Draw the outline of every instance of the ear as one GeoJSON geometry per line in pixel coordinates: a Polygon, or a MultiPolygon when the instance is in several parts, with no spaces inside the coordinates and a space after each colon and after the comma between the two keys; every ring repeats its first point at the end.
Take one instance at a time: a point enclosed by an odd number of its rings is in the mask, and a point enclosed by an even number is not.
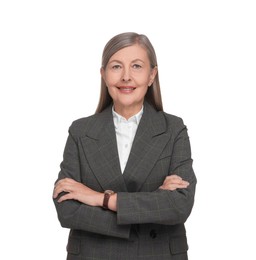
{"type": "Polygon", "coordinates": [[[101,75],[104,80],[105,80],[105,71],[101,66],[100,73],[101,75]]]}
{"type": "Polygon", "coordinates": [[[151,70],[149,82],[149,86],[151,86],[153,83],[158,71],[157,66],[156,66],[152,69],[151,70]]]}

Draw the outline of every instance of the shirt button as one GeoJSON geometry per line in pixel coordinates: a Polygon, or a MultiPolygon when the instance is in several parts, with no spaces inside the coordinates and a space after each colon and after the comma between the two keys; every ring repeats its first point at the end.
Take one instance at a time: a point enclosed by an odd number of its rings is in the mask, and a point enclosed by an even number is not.
{"type": "Polygon", "coordinates": [[[125,144],[125,148],[128,148],[128,144],[125,144]]]}

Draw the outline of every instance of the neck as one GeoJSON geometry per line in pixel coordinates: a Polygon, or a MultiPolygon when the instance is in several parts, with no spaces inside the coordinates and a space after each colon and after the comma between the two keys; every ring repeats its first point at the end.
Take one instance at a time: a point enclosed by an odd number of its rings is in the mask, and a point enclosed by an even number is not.
{"type": "Polygon", "coordinates": [[[129,106],[125,107],[123,106],[119,106],[115,104],[114,103],[114,108],[115,112],[116,112],[120,115],[124,117],[124,118],[128,120],[131,117],[138,113],[142,108],[142,106],[143,104],[129,106]]]}

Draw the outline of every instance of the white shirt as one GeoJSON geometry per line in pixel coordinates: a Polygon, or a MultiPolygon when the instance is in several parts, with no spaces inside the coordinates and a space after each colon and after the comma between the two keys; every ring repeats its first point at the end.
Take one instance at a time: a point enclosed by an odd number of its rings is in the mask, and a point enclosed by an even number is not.
{"type": "Polygon", "coordinates": [[[112,109],[113,117],[116,135],[118,152],[121,170],[122,172],[123,173],[126,166],[131,149],[132,145],[137,129],[138,126],[143,113],[143,106],[142,109],[135,115],[129,118],[128,120],[123,117],[114,111],[113,107],[112,109]]]}

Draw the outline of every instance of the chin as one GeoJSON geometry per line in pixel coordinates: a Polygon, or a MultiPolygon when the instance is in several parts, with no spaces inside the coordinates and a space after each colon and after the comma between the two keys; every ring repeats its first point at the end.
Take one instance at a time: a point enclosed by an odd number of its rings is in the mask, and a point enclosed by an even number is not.
{"type": "Polygon", "coordinates": [[[118,101],[113,103],[116,104],[118,107],[123,108],[127,108],[132,107],[141,106],[143,105],[143,101],[131,101],[125,100],[127,101],[118,101]]]}

